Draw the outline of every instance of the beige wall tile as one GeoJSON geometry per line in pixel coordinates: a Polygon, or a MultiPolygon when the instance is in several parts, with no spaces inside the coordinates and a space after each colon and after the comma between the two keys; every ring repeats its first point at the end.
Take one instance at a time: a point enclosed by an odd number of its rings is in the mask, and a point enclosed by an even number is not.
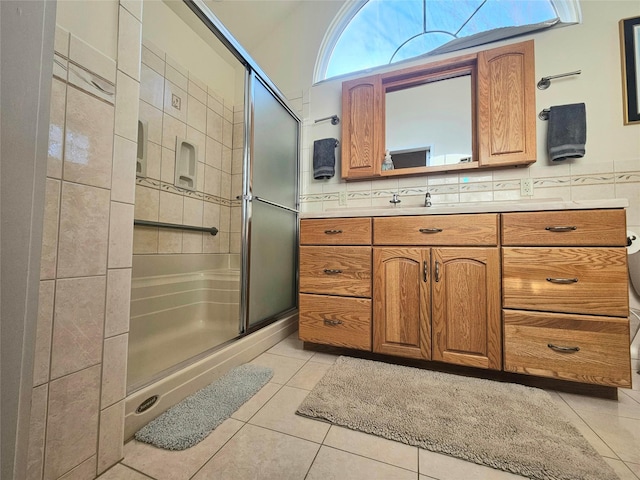
{"type": "Polygon", "coordinates": [[[162,254],[165,253],[182,253],[182,232],[166,230],[160,229],[158,233],[158,253],[162,254]]]}
{"type": "Polygon", "coordinates": [[[143,0],[120,0],[120,5],[125,8],[140,21],[142,20],[143,8],[143,0]]]}
{"type": "Polygon", "coordinates": [[[229,252],[238,254],[241,253],[241,235],[242,234],[233,232],[229,234],[229,252]]]}
{"type": "Polygon", "coordinates": [[[165,78],[183,91],[187,91],[188,87],[188,71],[183,67],[176,61],[171,58],[170,56],[166,55],[165,78]]]}
{"type": "Polygon", "coordinates": [[[133,254],[154,254],[158,253],[158,237],[159,233],[157,228],[139,227],[134,227],[134,235],[133,254]]]}
{"type": "Polygon", "coordinates": [[[67,473],[59,478],[59,480],[94,480],[96,473],[96,462],[97,456],[95,455],[88,459],[83,462],[72,470],[67,473]]]}
{"type": "Polygon", "coordinates": [[[68,31],[58,25],[56,25],[54,41],[54,51],[68,58],[69,50],[70,35],[68,31]]]}
{"type": "Polygon", "coordinates": [[[141,220],[158,221],[159,209],[159,199],[160,191],[156,189],[139,185],[136,185],[135,190],[135,200],[134,215],[135,219],[141,220]]]}
{"type": "Polygon", "coordinates": [[[207,101],[206,85],[202,82],[190,74],[189,79],[188,91],[189,95],[194,97],[206,107],[207,101]]]}
{"type": "Polygon", "coordinates": [[[226,232],[219,232],[217,236],[219,244],[219,248],[217,253],[230,253],[230,235],[229,233],[225,231],[226,232]]]}
{"type": "Polygon", "coordinates": [[[220,225],[219,227],[222,232],[229,232],[230,230],[230,207],[226,206],[220,206],[220,225]]]}
{"type": "Polygon", "coordinates": [[[147,122],[148,127],[147,136],[147,140],[156,144],[162,144],[162,129],[163,113],[161,108],[157,108],[143,100],[140,100],[139,105],[139,118],[142,120],[147,122]]]}
{"type": "Polygon", "coordinates": [[[227,146],[223,144],[222,151],[222,158],[221,169],[222,171],[230,174],[232,170],[232,149],[227,146]]]}
{"type": "Polygon", "coordinates": [[[104,340],[103,369],[102,377],[101,408],[104,409],[122,400],[126,395],[126,380],[127,358],[128,335],[127,333],[113,337],[104,340]]]}
{"type": "Polygon", "coordinates": [[[206,135],[193,127],[187,126],[187,130],[186,139],[190,142],[196,147],[197,161],[204,164],[206,156],[205,154],[206,146],[206,135]]]}
{"type": "Polygon", "coordinates": [[[147,168],[146,177],[158,180],[161,180],[162,147],[158,144],[148,141],[147,144],[147,168]]]}
{"type": "Polygon", "coordinates": [[[111,177],[113,150],[113,132],[114,110],[112,106],[95,98],[75,88],[69,88],[67,94],[67,112],[66,119],[63,179],[69,181],[105,188],[111,188],[111,177]]]}
{"type": "Polygon", "coordinates": [[[56,286],[51,364],[51,378],[54,379],[100,363],[102,359],[102,350],[105,309],[105,298],[106,276],[101,276],[57,280],[56,286]]]}
{"type": "Polygon", "coordinates": [[[107,277],[107,283],[104,336],[107,338],[123,333],[128,332],[129,328],[130,301],[131,299],[131,269],[127,268],[125,269],[116,269],[108,270],[107,277]]]}
{"type": "Polygon", "coordinates": [[[117,68],[136,80],[140,80],[141,42],[141,35],[142,27],[139,19],[137,18],[125,8],[121,6],[119,10],[118,51],[117,68]]]}
{"type": "Polygon", "coordinates": [[[222,142],[223,131],[223,120],[221,115],[210,108],[207,108],[207,136],[208,136],[219,142],[222,142]]]}
{"type": "Polygon", "coordinates": [[[205,165],[205,173],[204,192],[208,194],[217,196],[221,196],[221,177],[222,173],[218,169],[205,165]]]}
{"type": "Polygon", "coordinates": [[[198,232],[188,232],[184,231],[182,238],[182,253],[203,253],[203,234],[198,232]]]}
{"type": "Polygon", "coordinates": [[[204,202],[203,219],[203,225],[209,227],[214,226],[219,229],[220,227],[220,205],[214,203],[208,202],[204,202]]]}
{"type": "MultiPolygon", "coordinates": [[[[234,148],[232,151],[232,174],[242,174],[243,168],[244,156],[244,152],[242,148],[234,148]]],[[[235,146],[235,141],[234,144],[235,146]]]]}
{"type": "Polygon", "coordinates": [[[122,268],[131,267],[132,263],[133,238],[134,205],[115,202],[111,202],[111,209],[109,233],[109,243],[108,268],[122,268]]]}
{"type": "Polygon", "coordinates": [[[57,253],[58,245],[58,232],[60,205],[60,195],[61,181],[53,179],[46,179],[45,199],[41,259],[41,271],[40,275],[41,279],[50,279],[55,278],[56,272],[57,253]]]}
{"type": "Polygon", "coordinates": [[[231,199],[231,174],[223,171],[221,174],[220,183],[220,196],[224,199],[231,199]]]}
{"type": "Polygon", "coordinates": [[[34,361],[33,384],[35,386],[40,385],[49,381],[49,375],[52,333],[55,284],[55,280],[48,280],[46,281],[40,281],[38,305],[38,314],[34,361]]]}
{"type": "Polygon", "coordinates": [[[198,226],[203,226],[203,214],[204,204],[203,200],[195,198],[184,197],[184,212],[183,216],[185,224],[189,225],[198,226]]]}
{"type": "Polygon", "coordinates": [[[165,80],[164,95],[164,104],[163,109],[165,113],[170,115],[180,121],[186,124],[187,120],[188,100],[188,96],[186,90],[181,88],[168,80],[165,80]],[[174,107],[174,101],[176,102],[174,107]]]}
{"type": "Polygon", "coordinates": [[[100,377],[101,366],[97,365],[61,378],[50,383],[45,460],[45,479],[56,479],[73,468],[96,454],[97,447],[100,377]]]}
{"type": "Polygon", "coordinates": [[[116,102],[115,107],[115,133],[133,141],[137,141],[137,129],[140,83],[121,72],[117,72],[116,102]]]}
{"type": "Polygon", "coordinates": [[[31,399],[31,405],[29,433],[27,468],[27,480],[41,480],[43,471],[44,459],[44,447],[46,426],[48,391],[48,385],[46,384],[33,389],[31,399]]]}
{"type": "Polygon", "coordinates": [[[233,126],[231,122],[225,119],[223,122],[223,145],[230,148],[233,148],[233,126]]]}
{"type": "Polygon", "coordinates": [[[116,81],[116,62],[99,51],[73,34],[71,34],[70,41],[69,57],[71,61],[113,83],[116,81]]]}
{"type": "Polygon", "coordinates": [[[175,151],[176,145],[176,138],[186,138],[186,122],[181,121],[172,116],[165,113],[163,117],[163,135],[162,146],[168,149],[175,151]]]}
{"type": "Polygon", "coordinates": [[[626,209],[627,215],[627,225],[640,225],[640,183],[617,183],[615,186],[615,198],[623,198],[628,200],[629,204],[628,208],[626,209]]]}
{"type": "Polygon", "coordinates": [[[162,147],[161,170],[161,181],[168,183],[172,185],[175,183],[175,150],[170,149],[162,147]]]}
{"type": "Polygon", "coordinates": [[[179,224],[183,223],[183,207],[184,203],[183,201],[184,197],[180,195],[170,193],[161,191],[160,194],[160,204],[159,221],[163,222],[179,224]]]}
{"type": "Polygon", "coordinates": [[[164,58],[159,56],[146,46],[143,45],[141,52],[141,62],[162,76],[164,75],[165,65],[164,58]]]}
{"type": "Polygon", "coordinates": [[[206,148],[205,163],[209,166],[221,170],[222,160],[222,144],[211,137],[207,136],[206,141],[206,148]]]}
{"type": "Polygon", "coordinates": [[[242,195],[242,180],[243,182],[242,174],[231,174],[231,190],[229,199],[234,199],[238,196],[242,195]]]}
{"type": "Polygon", "coordinates": [[[47,176],[51,178],[62,178],[62,166],[64,146],[65,113],[66,107],[66,84],[58,79],[54,78],[52,82],[50,109],[49,142],[48,149],[47,176]]]}
{"type": "Polygon", "coordinates": [[[58,257],[58,277],[73,277],[106,274],[108,227],[110,200],[110,194],[109,190],[88,186],[64,182],[62,188],[62,196],[60,214],[60,227],[58,257]]]}
{"type": "Polygon", "coordinates": [[[113,166],[111,188],[111,200],[120,202],[133,204],[135,200],[136,159],[137,153],[137,143],[116,135],[113,141],[113,166]]]}
{"type": "MultiPolygon", "coordinates": [[[[140,74],[140,87],[139,99],[158,109],[162,110],[164,98],[164,77],[149,66],[142,64],[140,74]]],[[[161,64],[164,68],[164,63],[161,64]]]]}
{"type": "Polygon", "coordinates": [[[229,231],[235,233],[240,233],[242,224],[241,219],[242,221],[241,214],[241,207],[231,207],[230,212],[230,224],[229,231]]]}
{"type": "Polygon", "coordinates": [[[203,133],[206,133],[206,128],[207,110],[206,105],[190,94],[189,96],[187,114],[187,124],[192,127],[203,133]]]}
{"type": "Polygon", "coordinates": [[[205,164],[198,161],[197,170],[196,188],[198,192],[204,192],[205,169],[205,164]]]}
{"type": "Polygon", "coordinates": [[[220,244],[220,232],[215,236],[207,235],[203,237],[203,253],[219,253],[221,249],[220,244]]]}
{"type": "Polygon", "coordinates": [[[121,460],[124,455],[124,444],[123,440],[124,432],[124,423],[125,405],[124,400],[106,409],[102,410],[100,416],[100,428],[98,452],[98,474],[100,474],[121,460]]]}

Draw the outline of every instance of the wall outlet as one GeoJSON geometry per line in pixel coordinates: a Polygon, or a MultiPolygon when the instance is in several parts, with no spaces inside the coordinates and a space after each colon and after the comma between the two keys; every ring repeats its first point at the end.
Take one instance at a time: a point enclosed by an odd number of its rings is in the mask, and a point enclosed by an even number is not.
{"type": "Polygon", "coordinates": [[[521,180],[521,196],[532,196],[533,194],[533,180],[530,178],[524,178],[522,179],[521,180]]]}
{"type": "Polygon", "coordinates": [[[339,192],[339,197],[338,202],[339,200],[339,206],[346,206],[347,204],[347,197],[346,192],[339,192]]]}

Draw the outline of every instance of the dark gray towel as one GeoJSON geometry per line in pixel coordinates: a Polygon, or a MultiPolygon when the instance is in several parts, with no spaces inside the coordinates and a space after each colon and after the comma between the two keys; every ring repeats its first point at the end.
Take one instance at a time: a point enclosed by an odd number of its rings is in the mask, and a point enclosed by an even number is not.
{"type": "Polygon", "coordinates": [[[314,141],[313,159],[314,179],[327,179],[333,177],[335,173],[335,149],[338,143],[338,141],[334,138],[326,138],[324,139],[314,141]]]}
{"type": "Polygon", "coordinates": [[[549,156],[552,161],[560,161],[572,158],[580,158],[585,155],[586,133],[586,111],[584,103],[578,103],[551,107],[549,112],[548,123],[547,143],[549,156]]]}

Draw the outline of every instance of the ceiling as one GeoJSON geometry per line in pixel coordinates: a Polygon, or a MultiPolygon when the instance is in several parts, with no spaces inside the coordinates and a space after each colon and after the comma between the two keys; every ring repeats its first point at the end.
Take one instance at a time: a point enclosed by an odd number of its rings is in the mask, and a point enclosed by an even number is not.
{"type": "Polygon", "coordinates": [[[303,4],[305,0],[205,0],[205,3],[244,48],[250,52],[265,38],[269,36],[274,29],[282,23],[298,8],[303,4]]]}

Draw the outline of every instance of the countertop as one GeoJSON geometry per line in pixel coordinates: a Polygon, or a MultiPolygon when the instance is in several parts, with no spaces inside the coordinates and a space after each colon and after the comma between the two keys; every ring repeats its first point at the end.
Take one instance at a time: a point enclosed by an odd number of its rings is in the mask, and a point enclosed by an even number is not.
{"type": "Polygon", "coordinates": [[[539,199],[534,200],[527,200],[496,202],[452,203],[438,205],[436,202],[431,207],[417,206],[408,206],[404,207],[396,205],[377,207],[356,207],[352,208],[346,207],[329,209],[323,212],[301,212],[300,218],[304,219],[321,218],[368,217],[426,215],[481,213],[521,212],[534,211],[572,210],[589,209],[607,209],[628,207],[628,200],[622,199],[567,201],[560,199],[539,199]]]}

